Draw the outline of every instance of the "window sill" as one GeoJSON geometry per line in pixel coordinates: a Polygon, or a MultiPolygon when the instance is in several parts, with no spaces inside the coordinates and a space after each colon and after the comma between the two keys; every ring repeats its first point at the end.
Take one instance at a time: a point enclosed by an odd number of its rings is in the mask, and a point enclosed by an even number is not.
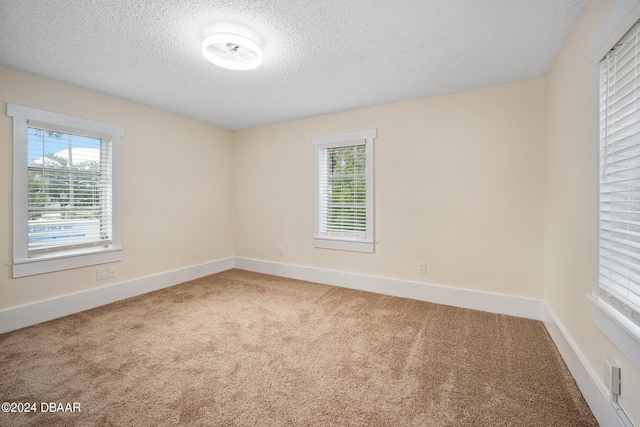
{"type": "Polygon", "coordinates": [[[610,306],[596,295],[588,294],[587,298],[592,304],[592,321],[605,335],[631,362],[636,368],[640,369],[640,328],[616,309],[610,306]]]}
{"type": "Polygon", "coordinates": [[[52,272],[113,262],[121,261],[122,257],[122,250],[118,248],[112,248],[75,251],[25,260],[15,260],[13,267],[13,278],[23,277],[52,272]]]}
{"type": "Polygon", "coordinates": [[[368,241],[360,240],[338,239],[334,238],[314,237],[314,247],[318,248],[339,250],[366,253],[374,253],[374,243],[368,241]]]}

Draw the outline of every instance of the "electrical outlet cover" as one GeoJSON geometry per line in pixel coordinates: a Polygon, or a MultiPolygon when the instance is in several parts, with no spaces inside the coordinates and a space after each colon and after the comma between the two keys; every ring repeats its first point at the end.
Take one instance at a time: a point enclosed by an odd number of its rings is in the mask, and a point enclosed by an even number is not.
{"type": "Polygon", "coordinates": [[[418,273],[421,274],[426,274],[426,262],[424,261],[420,261],[422,262],[418,262],[418,273]]]}
{"type": "Polygon", "coordinates": [[[620,378],[620,368],[615,362],[611,361],[605,359],[604,381],[606,386],[611,392],[612,394],[616,396],[620,394],[621,383],[620,378]]]}

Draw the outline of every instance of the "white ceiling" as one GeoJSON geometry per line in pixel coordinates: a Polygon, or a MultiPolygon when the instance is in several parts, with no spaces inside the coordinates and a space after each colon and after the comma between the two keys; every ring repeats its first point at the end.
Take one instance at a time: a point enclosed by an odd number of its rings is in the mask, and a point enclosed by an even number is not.
{"type": "Polygon", "coordinates": [[[587,0],[152,0],[0,0],[0,65],[142,104],[231,130],[237,130],[296,119],[530,79],[543,77],[587,0]],[[201,54],[201,39],[219,29],[241,30],[237,26],[243,26],[263,48],[263,66],[247,71],[227,71],[206,61],[201,54]]]}

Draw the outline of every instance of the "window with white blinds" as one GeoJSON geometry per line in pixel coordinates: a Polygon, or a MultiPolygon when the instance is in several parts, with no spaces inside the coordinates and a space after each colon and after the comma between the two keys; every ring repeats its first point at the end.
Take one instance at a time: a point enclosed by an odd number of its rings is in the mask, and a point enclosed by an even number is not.
{"type": "Polygon", "coordinates": [[[120,233],[120,143],[124,132],[121,127],[7,103],[7,114],[13,118],[13,278],[121,260],[120,233]]]}
{"type": "Polygon", "coordinates": [[[112,227],[111,141],[52,130],[44,127],[28,127],[28,254],[31,259],[41,254],[71,249],[95,246],[109,246],[112,241],[112,227]]]}
{"type": "Polygon", "coordinates": [[[312,138],[315,151],[316,174],[315,185],[315,228],[314,241],[316,247],[364,252],[373,252],[373,140],[375,136],[375,130],[370,130],[312,138]]]}
{"type": "Polygon", "coordinates": [[[366,155],[364,141],[361,145],[355,145],[343,147],[324,148],[320,150],[320,227],[321,233],[329,236],[334,235],[358,238],[365,238],[366,231],[366,155]]]}
{"type": "Polygon", "coordinates": [[[600,63],[600,87],[599,91],[600,107],[600,177],[599,212],[599,289],[600,297],[640,327],[640,87],[640,27],[637,23],[606,56],[600,63]]]}

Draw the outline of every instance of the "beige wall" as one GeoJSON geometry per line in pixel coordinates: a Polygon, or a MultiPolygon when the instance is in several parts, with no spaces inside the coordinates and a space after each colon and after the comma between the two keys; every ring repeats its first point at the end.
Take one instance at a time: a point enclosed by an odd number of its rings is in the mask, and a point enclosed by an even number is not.
{"type": "Polygon", "coordinates": [[[0,309],[18,306],[63,295],[212,261],[233,255],[232,216],[232,170],[233,154],[230,132],[113,98],[28,75],[0,67],[0,145],[0,309]],[[97,282],[95,278],[95,266],[11,280],[11,227],[12,120],[5,114],[6,103],[13,103],[121,126],[126,130],[122,145],[122,224],[123,261],[116,263],[118,277],[97,282]]]}
{"type": "Polygon", "coordinates": [[[235,134],[235,256],[334,270],[432,283],[533,298],[543,298],[543,234],[544,80],[538,79],[508,85],[336,114],[241,131],[235,134]],[[375,153],[375,255],[313,248],[313,159],[312,136],[376,128],[375,153]],[[417,261],[427,261],[427,275],[417,275],[417,261]],[[278,246],[285,246],[285,257],[278,256],[278,246]]]}
{"type": "Polygon", "coordinates": [[[596,85],[590,51],[591,40],[617,3],[615,0],[592,0],[584,10],[546,76],[546,96],[547,132],[545,199],[545,265],[544,294],[547,305],[551,308],[595,372],[602,378],[605,357],[617,360],[622,369],[622,392],[619,402],[635,424],[640,426],[640,407],[637,400],[640,395],[640,372],[630,364],[590,321],[591,306],[584,296],[591,292],[594,267],[593,252],[594,248],[593,231],[595,216],[593,205],[595,196],[593,184],[595,155],[595,121],[596,85]]]}

